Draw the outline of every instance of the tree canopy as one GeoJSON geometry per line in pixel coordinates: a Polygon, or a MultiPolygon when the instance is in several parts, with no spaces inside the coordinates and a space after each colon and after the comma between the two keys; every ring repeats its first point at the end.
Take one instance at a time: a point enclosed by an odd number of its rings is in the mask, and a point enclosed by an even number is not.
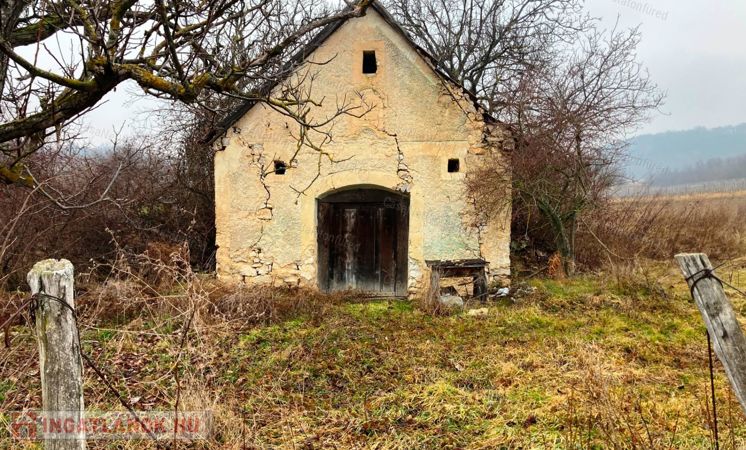
{"type": "Polygon", "coordinates": [[[103,97],[125,81],[134,81],[149,95],[190,104],[199,102],[212,94],[267,102],[292,115],[294,106],[309,99],[273,97],[259,88],[267,82],[280,79],[293,68],[287,65],[287,55],[318,29],[335,21],[364,14],[371,0],[357,0],[341,11],[333,11],[320,2],[272,0],[5,0],[0,10],[0,182],[33,183],[23,169],[23,160],[40,148],[50,136],[58,138],[65,126],[97,105],[103,97]]]}

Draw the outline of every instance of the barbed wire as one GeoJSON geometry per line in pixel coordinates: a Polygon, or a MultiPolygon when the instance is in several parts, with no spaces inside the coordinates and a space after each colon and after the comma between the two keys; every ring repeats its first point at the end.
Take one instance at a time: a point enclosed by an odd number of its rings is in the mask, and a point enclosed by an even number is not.
{"type": "Polygon", "coordinates": [[[28,307],[32,318],[32,323],[35,319],[36,310],[41,306],[41,299],[53,300],[60,304],[72,314],[78,341],[79,351],[79,355],[94,372],[110,393],[114,395],[120,403],[143,429],[146,433],[155,443],[157,448],[161,448],[161,444],[157,437],[144,422],[119,392],[109,381],[101,368],[96,365],[90,357],[83,352],[81,343],[79,326],[77,313],[73,306],[68,303],[65,299],[41,292],[32,295],[21,304],[21,305],[0,328],[5,330],[6,342],[6,347],[9,347],[9,333],[6,329],[12,322],[17,317],[28,307]]]}
{"type": "Polygon", "coordinates": [[[738,287],[714,274],[714,271],[734,264],[737,260],[730,259],[710,269],[705,268],[691,275],[685,280],[688,282],[700,274],[704,274],[695,280],[690,288],[692,296],[697,283],[703,279],[708,278],[713,279],[720,283],[722,287],[727,287],[734,291],[746,299],[746,290],[738,287]]]}

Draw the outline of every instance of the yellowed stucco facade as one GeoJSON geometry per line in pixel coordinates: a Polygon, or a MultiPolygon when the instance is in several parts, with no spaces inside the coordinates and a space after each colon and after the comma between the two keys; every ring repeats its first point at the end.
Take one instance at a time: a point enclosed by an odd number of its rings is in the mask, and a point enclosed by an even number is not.
{"type": "MultiPolygon", "coordinates": [[[[426,260],[482,259],[487,262],[487,280],[507,280],[510,268],[509,252],[510,232],[508,209],[501,218],[479,219],[478,200],[470,198],[465,188],[464,179],[488,158],[507,158],[512,144],[504,127],[487,119],[461,88],[438,74],[420,51],[377,8],[370,8],[365,16],[346,20],[305,59],[322,65],[304,65],[287,83],[298,83],[322,106],[314,107],[308,119],[320,124],[342,105],[361,106],[350,115],[336,116],[331,123],[309,133],[309,141],[322,146],[314,150],[307,143],[298,151],[300,125],[261,102],[252,107],[214,142],[217,244],[217,273],[223,279],[255,284],[319,286],[317,210],[320,197],[355,187],[374,187],[409,196],[409,218],[406,290],[411,297],[422,291],[429,278],[426,260]],[[375,74],[362,73],[363,53],[374,51],[377,65],[375,74]],[[284,174],[274,173],[274,161],[283,161],[288,167],[284,174]],[[458,172],[448,172],[448,159],[459,161],[458,172]]],[[[509,187],[506,183],[505,194],[509,199],[509,187]]]]}

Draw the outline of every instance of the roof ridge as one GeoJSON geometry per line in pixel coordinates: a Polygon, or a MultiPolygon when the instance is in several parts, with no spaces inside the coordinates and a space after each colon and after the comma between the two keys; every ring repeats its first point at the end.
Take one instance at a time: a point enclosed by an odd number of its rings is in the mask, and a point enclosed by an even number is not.
{"type": "MultiPolygon", "coordinates": [[[[419,45],[378,0],[372,0],[369,6],[382,16],[385,22],[405,38],[408,44],[412,46],[440,78],[463,90],[475,106],[481,111],[484,118],[493,122],[499,122],[494,117],[487,113],[479,103],[477,95],[468,89],[440,68],[437,60],[426,50],[419,45]]],[[[294,53],[282,67],[282,73],[289,73],[295,65],[303,61],[318,48],[345,23],[354,17],[347,17],[333,22],[323,27],[309,42],[294,53]]],[[[215,141],[260,101],[256,99],[246,99],[236,108],[220,120],[217,124],[204,139],[207,144],[211,144],[215,141]]],[[[275,80],[269,80],[258,89],[262,95],[267,95],[288,76],[287,75],[275,80]]],[[[343,13],[352,9],[353,5],[349,4],[339,12],[343,13]]]]}

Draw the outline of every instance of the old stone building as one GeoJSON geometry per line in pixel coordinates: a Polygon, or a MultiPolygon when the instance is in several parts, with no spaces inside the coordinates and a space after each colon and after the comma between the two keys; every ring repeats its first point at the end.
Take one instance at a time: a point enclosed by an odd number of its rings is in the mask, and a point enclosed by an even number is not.
{"type": "Polygon", "coordinates": [[[334,120],[302,135],[301,126],[268,104],[248,102],[227,118],[214,141],[218,273],[221,278],[245,282],[302,285],[328,290],[356,288],[384,295],[417,295],[429,281],[432,267],[462,266],[484,272],[488,280],[505,279],[509,273],[509,210],[500,219],[481,219],[478,200],[471,199],[465,189],[465,179],[488,158],[505,158],[510,148],[507,130],[483,112],[467,92],[435,68],[433,60],[411,40],[376,1],[365,16],[330,25],[315,38],[298,58],[306,62],[284,83],[295,83],[319,103],[308,117],[319,124],[329,117],[334,120]],[[335,114],[351,107],[350,114],[335,114]]]}

